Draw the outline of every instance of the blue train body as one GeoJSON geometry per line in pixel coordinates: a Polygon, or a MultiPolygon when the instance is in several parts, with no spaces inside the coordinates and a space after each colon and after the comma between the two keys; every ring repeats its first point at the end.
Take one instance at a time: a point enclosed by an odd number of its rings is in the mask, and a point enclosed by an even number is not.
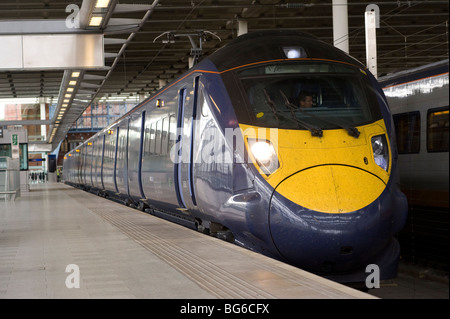
{"type": "Polygon", "coordinates": [[[398,243],[393,236],[404,226],[407,209],[405,197],[398,189],[397,156],[392,120],[384,95],[373,76],[357,61],[338,50],[308,35],[292,31],[271,31],[249,34],[240,37],[201,62],[178,79],[136,107],[129,113],[66,155],[63,170],[66,183],[89,190],[148,212],[341,282],[364,281],[366,265],[378,264],[382,280],[396,276],[399,253],[398,243]],[[305,111],[296,108],[298,92],[306,89],[312,94],[314,107],[305,111]]]}

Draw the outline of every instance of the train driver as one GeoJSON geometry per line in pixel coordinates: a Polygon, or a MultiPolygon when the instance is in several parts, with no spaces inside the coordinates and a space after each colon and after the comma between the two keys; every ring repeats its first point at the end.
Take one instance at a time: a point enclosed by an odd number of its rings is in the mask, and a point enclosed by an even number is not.
{"type": "Polygon", "coordinates": [[[311,93],[306,91],[302,91],[301,93],[300,91],[298,98],[299,102],[299,106],[302,108],[311,108],[313,104],[313,98],[311,93]]]}

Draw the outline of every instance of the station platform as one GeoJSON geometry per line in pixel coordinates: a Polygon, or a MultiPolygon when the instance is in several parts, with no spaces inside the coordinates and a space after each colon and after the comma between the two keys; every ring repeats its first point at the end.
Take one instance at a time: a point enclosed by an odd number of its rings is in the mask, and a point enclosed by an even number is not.
{"type": "Polygon", "coordinates": [[[376,297],[331,281],[226,242],[197,232],[148,214],[60,183],[33,184],[28,192],[23,193],[14,201],[0,201],[0,299],[28,298],[49,299],[108,299],[112,298],[131,299],[286,299],[371,299],[376,297]]]}

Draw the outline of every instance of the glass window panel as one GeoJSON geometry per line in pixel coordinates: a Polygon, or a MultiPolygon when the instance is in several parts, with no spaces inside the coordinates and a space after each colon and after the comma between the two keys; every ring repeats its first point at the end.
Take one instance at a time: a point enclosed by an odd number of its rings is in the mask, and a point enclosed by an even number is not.
{"type": "Polygon", "coordinates": [[[429,110],[427,117],[427,150],[430,152],[449,152],[449,107],[447,107],[429,110]]]}
{"type": "Polygon", "coordinates": [[[407,113],[397,114],[393,115],[395,129],[396,133],[397,141],[398,153],[401,154],[419,153],[420,149],[420,112],[409,112],[407,113]]]}

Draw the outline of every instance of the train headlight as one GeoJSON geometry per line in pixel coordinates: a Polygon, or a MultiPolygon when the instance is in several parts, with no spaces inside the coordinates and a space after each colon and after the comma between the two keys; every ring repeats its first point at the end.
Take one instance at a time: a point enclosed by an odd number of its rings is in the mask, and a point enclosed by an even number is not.
{"type": "Polygon", "coordinates": [[[264,174],[269,175],[276,171],[278,169],[279,165],[277,154],[273,145],[270,141],[265,140],[261,140],[250,138],[248,140],[248,144],[252,154],[256,161],[258,165],[264,174]]]}
{"type": "Polygon", "coordinates": [[[385,136],[384,134],[382,135],[373,136],[371,140],[372,147],[374,158],[375,163],[386,171],[388,171],[389,165],[389,153],[388,144],[385,136]]]}

